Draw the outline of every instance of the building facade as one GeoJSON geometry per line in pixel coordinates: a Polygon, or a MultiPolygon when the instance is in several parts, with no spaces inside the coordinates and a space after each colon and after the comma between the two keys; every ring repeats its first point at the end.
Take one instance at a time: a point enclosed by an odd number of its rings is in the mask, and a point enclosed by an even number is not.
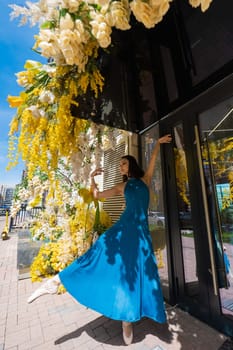
{"type": "Polygon", "coordinates": [[[10,209],[12,203],[14,192],[14,188],[9,187],[2,185],[0,187],[1,188],[0,197],[0,215],[5,215],[6,211],[10,209]]]}
{"type": "Polygon", "coordinates": [[[147,30],[138,23],[133,24],[132,30],[128,32],[114,32],[113,36],[115,45],[111,56],[103,55],[101,63],[106,79],[104,92],[94,104],[90,103],[87,110],[82,113],[84,118],[92,111],[93,120],[118,128],[130,130],[137,135],[138,158],[142,165],[146,166],[154,141],[158,136],[167,133],[172,135],[173,141],[171,145],[163,145],[161,149],[161,160],[158,162],[152,186],[152,198],[149,214],[153,243],[156,250],[165,299],[170,303],[178,305],[200,319],[228,335],[233,336],[233,276],[231,272],[233,268],[233,87],[233,24],[232,20],[233,6],[232,0],[214,0],[207,12],[203,14],[199,10],[194,10],[182,0],[172,2],[171,8],[162,22],[153,29],[147,30]],[[230,264],[230,272],[226,265],[226,253],[230,264]]]}

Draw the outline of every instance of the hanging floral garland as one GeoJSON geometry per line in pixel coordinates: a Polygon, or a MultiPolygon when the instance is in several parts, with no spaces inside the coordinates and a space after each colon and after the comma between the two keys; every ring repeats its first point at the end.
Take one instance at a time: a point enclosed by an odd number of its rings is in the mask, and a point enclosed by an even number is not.
{"type": "MultiPolygon", "coordinates": [[[[127,30],[131,29],[130,20],[132,15],[147,28],[151,28],[161,21],[169,9],[171,0],[122,0],[118,1],[102,0],[41,0],[37,2],[26,1],[26,6],[9,5],[12,9],[11,18],[21,17],[20,25],[28,23],[32,26],[39,25],[39,33],[35,37],[35,44],[33,49],[46,59],[46,63],[28,60],[25,64],[25,70],[17,74],[17,82],[23,89],[19,96],[8,96],[9,105],[18,110],[10,125],[9,156],[9,168],[17,163],[19,155],[26,162],[27,176],[23,184],[19,186],[11,213],[13,217],[20,208],[22,201],[27,201],[29,210],[43,200],[43,192],[47,193],[45,210],[34,220],[29,223],[33,238],[45,241],[31,267],[32,281],[58,272],[87,250],[92,243],[94,232],[100,233],[111,224],[110,218],[101,209],[88,189],[88,179],[92,164],[100,167],[102,154],[107,143],[113,146],[116,141],[114,130],[97,125],[87,120],[80,119],[78,114],[72,115],[72,109],[79,106],[79,98],[91,91],[96,99],[104,87],[104,79],[99,68],[98,58],[100,50],[108,50],[111,44],[112,29],[127,30]]],[[[201,10],[205,12],[212,0],[188,0],[193,7],[201,6],[201,10]]]]}
{"type": "Polygon", "coordinates": [[[60,271],[70,263],[77,257],[82,255],[91,245],[94,239],[108,228],[112,224],[111,219],[107,213],[99,206],[99,202],[93,198],[93,195],[88,188],[83,187],[81,183],[71,180],[72,166],[73,165],[60,161],[58,170],[54,173],[54,177],[51,182],[46,174],[39,172],[30,180],[26,179],[18,186],[11,211],[11,216],[15,216],[22,203],[26,203],[27,214],[28,220],[24,221],[24,225],[31,233],[32,240],[43,242],[38,254],[34,259],[30,269],[32,281],[38,281],[43,277],[47,277],[60,271]],[[40,210],[36,216],[30,214],[35,205],[40,205],[40,210]]]}
{"type": "MultiPolygon", "coordinates": [[[[11,123],[10,129],[9,158],[9,168],[17,164],[19,154],[28,166],[28,178],[32,178],[35,171],[38,167],[43,171],[49,173],[58,167],[58,159],[64,157],[73,157],[79,150],[79,136],[87,133],[92,123],[72,115],[72,106],[78,106],[78,97],[86,94],[88,90],[93,91],[95,98],[103,90],[104,80],[98,67],[98,59],[99,49],[107,49],[111,43],[112,29],[130,30],[130,18],[133,14],[138,21],[143,23],[146,28],[151,28],[160,22],[169,9],[171,0],[150,0],[146,1],[138,0],[127,1],[91,0],[86,1],[74,0],[41,0],[37,2],[26,1],[26,6],[10,5],[12,9],[11,18],[20,17],[20,25],[28,23],[32,26],[39,25],[39,33],[35,37],[34,50],[47,59],[47,64],[28,60],[25,65],[25,70],[17,74],[17,83],[24,88],[20,96],[9,96],[8,100],[11,107],[18,109],[11,123]]],[[[188,0],[193,7],[201,6],[201,11],[206,11],[212,0],[188,0]]]]}

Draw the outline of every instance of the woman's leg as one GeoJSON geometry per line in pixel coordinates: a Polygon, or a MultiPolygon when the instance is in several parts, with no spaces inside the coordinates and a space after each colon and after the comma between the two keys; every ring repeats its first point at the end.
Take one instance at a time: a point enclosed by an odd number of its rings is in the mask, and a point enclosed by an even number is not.
{"type": "Polygon", "coordinates": [[[133,339],[133,327],[132,323],[123,321],[122,324],[123,335],[123,339],[126,345],[130,345],[132,343],[133,339]]]}
{"type": "Polygon", "coordinates": [[[56,294],[59,286],[61,283],[60,279],[58,274],[52,278],[47,281],[34,291],[30,297],[28,298],[27,302],[30,303],[32,302],[39,297],[46,294],[56,294]]]}

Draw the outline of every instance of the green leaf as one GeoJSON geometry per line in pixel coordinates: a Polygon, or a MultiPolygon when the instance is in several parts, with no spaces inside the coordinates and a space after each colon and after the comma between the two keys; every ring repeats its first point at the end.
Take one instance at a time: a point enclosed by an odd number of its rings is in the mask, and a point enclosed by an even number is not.
{"type": "Polygon", "coordinates": [[[41,24],[40,28],[43,29],[51,29],[55,28],[55,22],[53,21],[48,21],[44,22],[43,24],[41,24]]]}
{"type": "Polygon", "coordinates": [[[60,17],[65,17],[65,15],[69,12],[67,11],[69,10],[64,8],[60,10],[60,17]]]}

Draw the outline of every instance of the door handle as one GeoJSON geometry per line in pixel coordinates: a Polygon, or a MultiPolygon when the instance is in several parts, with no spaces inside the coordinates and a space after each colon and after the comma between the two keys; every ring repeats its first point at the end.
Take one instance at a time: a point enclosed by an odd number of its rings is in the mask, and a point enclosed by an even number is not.
{"type": "Polygon", "coordinates": [[[203,198],[204,212],[206,223],[208,242],[210,254],[210,257],[211,269],[208,270],[211,274],[213,283],[214,293],[216,296],[219,294],[218,290],[217,277],[215,260],[214,255],[214,250],[211,231],[211,227],[209,214],[208,203],[206,188],[205,183],[205,179],[204,172],[202,164],[201,147],[199,133],[198,126],[196,125],[194,126],[195,136],[195,141],[197,152],[198,163],[201,182],[202,196],[203,198]]]}

